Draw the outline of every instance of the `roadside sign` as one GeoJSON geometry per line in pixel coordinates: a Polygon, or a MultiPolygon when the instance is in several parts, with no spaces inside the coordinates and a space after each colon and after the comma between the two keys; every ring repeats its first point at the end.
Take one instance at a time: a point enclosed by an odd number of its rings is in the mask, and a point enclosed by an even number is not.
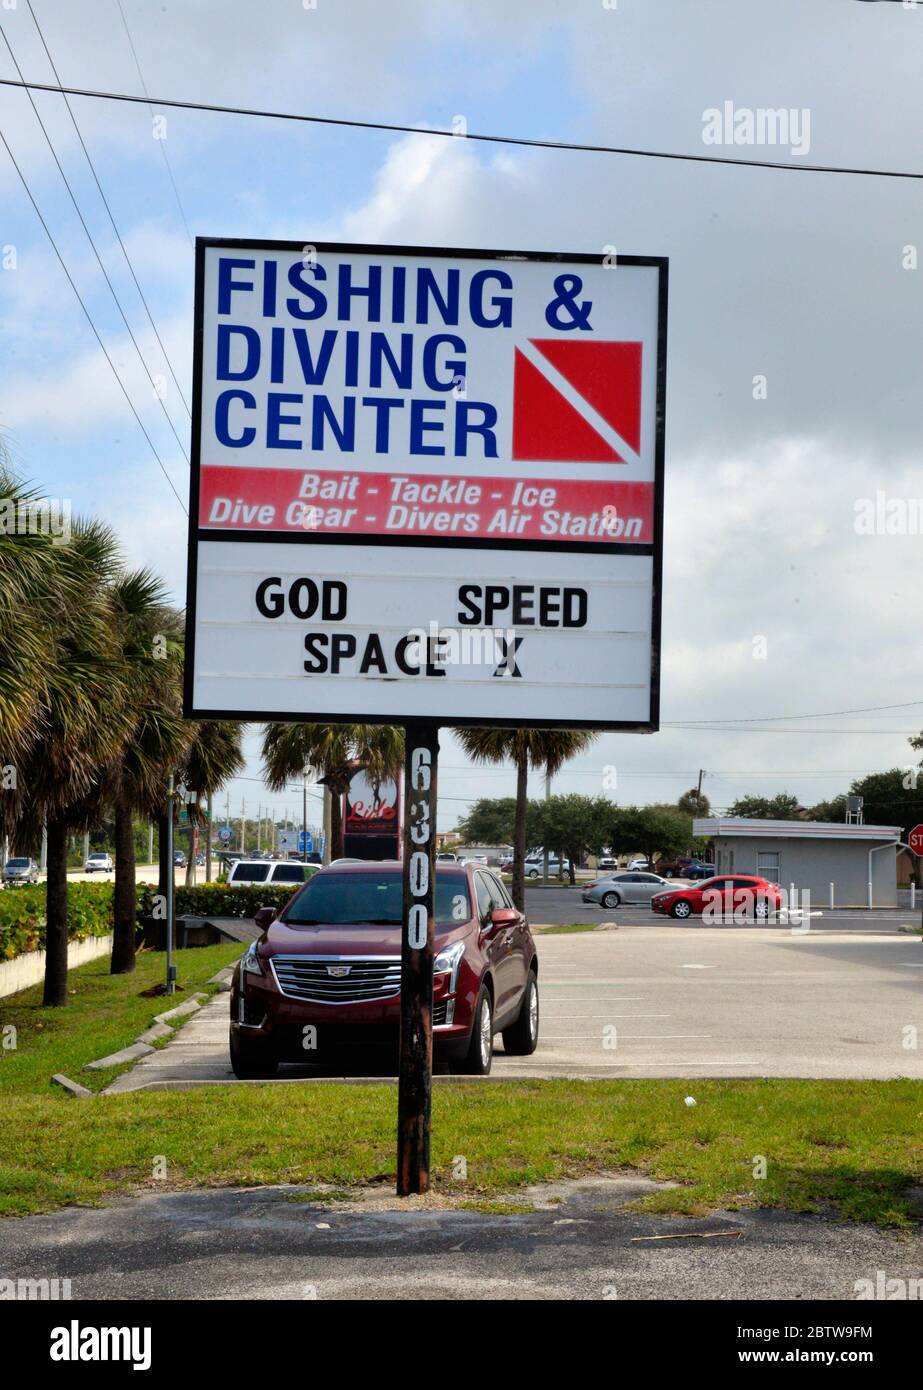
{"type": "Polygon", "coordinates": [[[218,833],[218,837],[221,843],[225,845],[230,844],[232,837],[232,829],[228,826],[223,826],[218,833]]]}
{"type": "Polygon", "coordinates": [[[908,844],[915,854],[919,856],[923,856],[923,822],[915,826],[910,832],[908,836],[908,844]]]}
{"type": "Polygon", "coordinates": [[[198,239],[185,711],[189,717],[602,728],[648,731],[658,728],[667,263],[659,258],[198,239]]]}
{"type": "Polygon", "coordinates": [[[310,831],[301,831],[298,835],[298,853],[310,853],[313,849],[313,839],[310,831]]]}

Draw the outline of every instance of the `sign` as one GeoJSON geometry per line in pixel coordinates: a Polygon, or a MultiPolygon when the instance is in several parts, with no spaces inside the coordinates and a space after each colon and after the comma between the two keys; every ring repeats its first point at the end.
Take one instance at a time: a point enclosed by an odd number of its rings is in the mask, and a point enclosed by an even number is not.
{"type": "Polygon", "coordinates": [[[195,377],[185,707],[189,717],[657,729],[659,716],[659,647],[667,263],[664,259],[199,239],[197,246],[195,377]]]}
{"type": "Polygon", "coordinates": [[[401,857],[400,829],[400,799],[398,783],[390,778],[382,781],[376,789],[363,769],[357,767],[352,774],[349,787],[344,796],[343,815],[344,841],[344,855],[372,860],[397,859],[401,857]]]}
{"type": "Polygon", "coordinates": [[[919,856],[923,856],[923,822],[915,826],[910,832],[908,836],[908,844],[912,851],[919,856]]]}
{"type": "Polygon", "coordinates": [[[301,831],[298,835],[298,853],[310,853],[313,849],[313,843],[312,836],[310,831],[301,831]]]}
{"type": "Polygon", "coordinates": [[[230,826],[223,826],[218,833],[218,837],[221,843],[225,845],[230,844],[232,837],[232,831],[230,826]]]}

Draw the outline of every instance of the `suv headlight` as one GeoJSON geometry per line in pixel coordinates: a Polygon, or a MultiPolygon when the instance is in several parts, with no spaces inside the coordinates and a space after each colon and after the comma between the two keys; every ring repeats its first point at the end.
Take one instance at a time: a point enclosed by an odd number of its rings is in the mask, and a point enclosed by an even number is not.
{"type": "Polygon", "coordinates": [[[441,950],[436,957],[434,964],[434,974],[449,973],[450,977],[448,989],[450,993],[455,991],[459,967],[465,951],[465,943],[461,941],[455,941],[441,950]]]}
{"type": "Polygon", "coordinates": [[[248,948],[241,960],[241,973],[262,976],[264,973],[258,956],[255,941],[248,948]]]}

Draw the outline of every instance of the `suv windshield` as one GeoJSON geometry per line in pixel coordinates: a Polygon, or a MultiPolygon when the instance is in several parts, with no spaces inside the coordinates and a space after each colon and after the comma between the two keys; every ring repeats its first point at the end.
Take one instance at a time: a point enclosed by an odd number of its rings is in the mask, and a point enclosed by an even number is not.
{"type": "MultiPolygon", "coordinates": [[[[402,878],[399,870],[379,873],[339,873],[315,876],[297,896],[281,920],[293,925],[321,923],[331,925],[365,924],[400,925],[402,921],[402,878]]],[[[448,926],[461,923],[471,916],[466,877],[460,874],[443,875],[436,873],[436,920],[439,925],[448,926]]]]}

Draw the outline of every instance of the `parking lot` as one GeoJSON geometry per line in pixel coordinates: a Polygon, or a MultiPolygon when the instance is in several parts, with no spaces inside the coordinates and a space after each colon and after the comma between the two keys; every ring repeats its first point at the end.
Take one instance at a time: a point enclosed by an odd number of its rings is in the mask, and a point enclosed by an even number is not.
{"type": "MultiPolygon", "coordinates": [[[[646,909],[624,907],[609,913],[579,902],[579,890],[531,889],[528,912],[535,923],[588,923],[604,929],[574,932],[537,931],[542,1015],[540,1043],[533,1057],[506,1058],[498,1037],[493,1076],[656,1077],[811,1077],[856,1078],[923,1077],[922,947],[920,938],[897,929],[912,922],[909,913],[843,913],[812,918],[807,932],[781,925],[744,927],[682,924],[654,916],[646,909]]],[[[220,995],[179,1032],[175,1040],[114,1082],[114,1090],[232,1081],[227,1050],[228,996],[220,995]]],[[[282,1067],[282,1081],[344,1074],[341,1063],[335,1073],[320,1067],[282,1067]]],[[[360,1057],[351,1075],[367,1075],[376,1068],[360,1057]]]]}

